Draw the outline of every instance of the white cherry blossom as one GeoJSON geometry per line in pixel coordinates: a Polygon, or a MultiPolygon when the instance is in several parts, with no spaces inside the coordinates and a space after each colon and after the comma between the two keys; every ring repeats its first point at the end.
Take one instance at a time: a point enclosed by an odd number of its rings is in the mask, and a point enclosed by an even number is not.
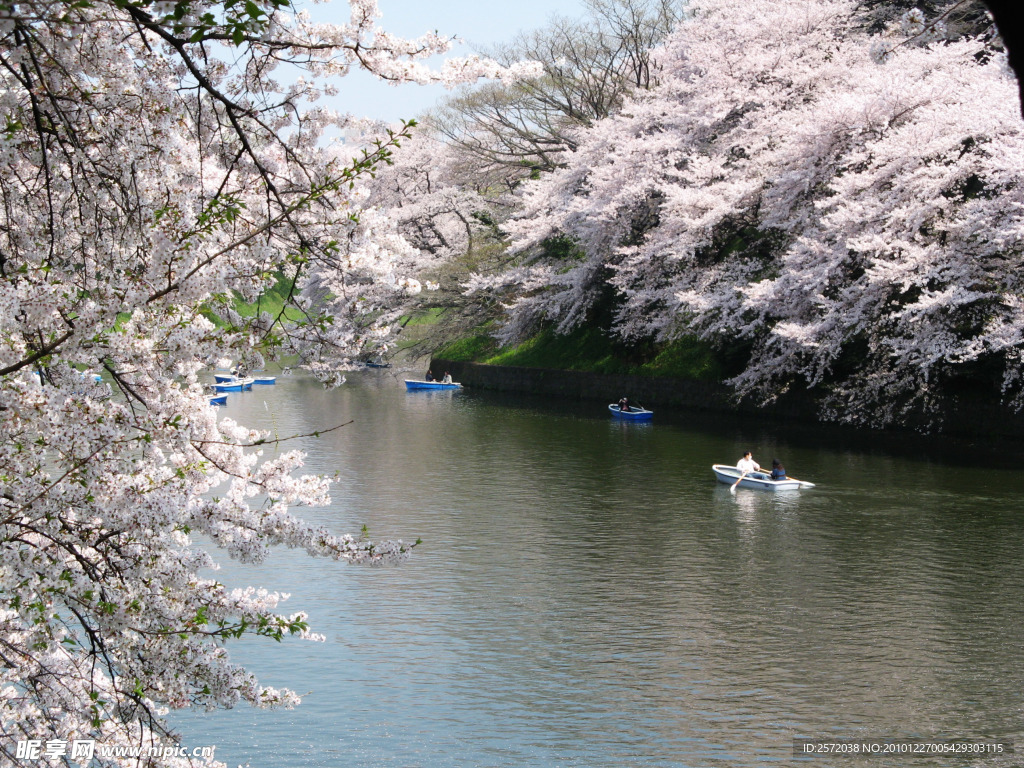
{"type": "Polygon", "coordinates": [[[522,212],[508,227],[520,251],[541,253],[544,242],[559,237],[574,242],[573,256],[539,260],[497,277],[478,277],[467,288],[500,296],[511,308],[503,339],[519,339],[545,321],[564,331],[583,323],[595,302],[614,292],[616,315],[613,332],[624,338],[649,337],[665,340],[692,333],[746,356],[746,368],[732,380],[739,393],[769,400],[796,385],[822,395],[824,415],[880,426],[931,413],[966,378],[996,374],[989,394],[998,398],[1000,374],[1007,403],[1020,405],[1020,350],[1024,342],[1024,315],[1021,311],[1024,147],[1016,84],[1002,54],[984,37],[929,42],[922,33],[933,21],[912,10],[900,28],[871,35],[860,6],[844,0],[787,0],[753,5],[739,0],[702,0],[658,53],[662,84],[586,131],[566,167],[525,186],[522,212]]]}
{"type": "MultiPolygon", "coordinates": [[[[291,691],[268,688],[231,660],[225,641],[244,635],[312,638],[303,613],[278,614],[279,595],[258,590],[230,590],[209,575],[223,556],[261,563],[279,545],[346,562],[373,563],[404,556],[409,547],[398,542],[375,543],[306,525],[293,510],[329,502],[329,480],[303,473],[300,452],[267,450],[274,437],[218,416],[203,388],[204,373],[226,357],[254,369],[264,354],[296,353],[325,383],[339,384],[351,355],[388,338],[387,312],[419,284],[406,257],[414,251],[385,216],[366,205],[365,177],[388,161],[406,132],[375,131],[354,155],[329,145],[328,131],[368,125],[317,105],[335,87],[324,80],[362,66],[387,79],[455,83],[517,74],[477,57],[428,70],[423,61],[447,49],[450,41],[435,34],[404,41],[381,30],[374,0],[351,0],[348,24],[315,24],[276,0],[227,5],[196,0],[74,3],[30,0],[3,7],[0,23],[0,440],[0,720],[8,752],[19,739],[94,739],[107,746],[161,745],[173,738],[162,719],[169,709],[188,706],[294,706],[299,698],[291,691]],[[287,301],[300,320],[260,312],[246,319],[232,309],[235,296],[254,302],[281,279],[297,288],[287,301]],[[304,74],[274,81],[274,69],[283,63],[304,74]]],[[[131,758],[109,758],[103,765],[136,765],[131,758]]],[[[193,762],[168,758],[170,768],[193,762]]]]}

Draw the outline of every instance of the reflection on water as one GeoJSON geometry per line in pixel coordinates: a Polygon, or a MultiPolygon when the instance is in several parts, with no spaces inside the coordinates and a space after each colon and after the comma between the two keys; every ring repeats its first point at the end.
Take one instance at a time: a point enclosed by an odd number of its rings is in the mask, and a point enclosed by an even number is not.
{"type": "MultiPolygon", "coordinates": [[[[233,396],[225,414],[284,433],[309,433],[351,420],[352,425],[302,442],[310,469],[339,475],[331,507],[305,515],[342,533],[367,525],[374,538],[424,539],[413,558],[398,567],[352,568],[279,551],[265,570],[226,565],[223,578],[291,592],[286,610],[307,610],[326,643],[237,643],[233,655],[256,669],[264,682],[310,693],[294,712],[187,713],[178,720],[193,744],[215,744],[222,761],[275,766],[737,766],[793,763],[792,738],[994,738],[1024,743],[1024,567],[1020,474],[1011,469],[944,465],[921,455],[839,450],[836,440],[659,410],[652,424],[612,421],[603,405],[502,397],[469,391],[405,392],[399,375],[376,371],[350,376],[348,385],[328,394],[299,374],[261,392],[233,396]],[[749,447],[762,462],[776,455],[799,477],[819,484],[811,491],[770,494],[716,483],[710,464],[732,463],[749,447]]],[[[1016,765],[1011,757],[915,759],[914,765],[1016,765]]]]}

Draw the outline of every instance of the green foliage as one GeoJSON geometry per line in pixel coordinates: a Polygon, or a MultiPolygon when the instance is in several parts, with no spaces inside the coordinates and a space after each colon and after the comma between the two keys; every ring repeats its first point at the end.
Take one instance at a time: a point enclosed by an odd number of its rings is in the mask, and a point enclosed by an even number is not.
{"type": "Polygon", "coordinates": [[[598,328],[586,327],[565,335],[560,335],[550,330],[546,330],[517,346],[503,349],[483,362],[487,364],[591,371],[601,373],[629,373],[629,365],[615,355],[607,336],[598,328]]]}
{"type": "MultiPolygon", "coordinates": [[[[267,27],[273,12],[291,7],[291,0],[226,0],[218,5],[202,6],[189,0],[179,0],[166,16],[157,11],[154,0],[113,0],[117,7],[146,15],[141,17],[148,21],[153,18],[170,28],[176,36],[187,39],[194,44],[212,39],[225,44],[229,42],[235,46],[241,46],[245,41],[258,38],[267,27]]],[[[84,6],[89,4],[81,2],[74,4],[84,6]]]]}
{"type": "Polygon", "coordinates": [[[609,374],[627,374],[648,377],[664,377],[706,381],[719,381],[724,378],[723,363],[708,344],[692,337],[685,337],[666,344],[641,343],[629,344],[614,341],[598,327],[579,328],[570,334],[560,335],[549,329],[518,345],[497,349],[493,337],[482,334],[459,340],[438,351],[437,356],[444,359],[499,365],[585,371],[609,374]]]}
{"type": "Polygon", "coordinates": [[[440,307],[432,307],[422,311],[402,318],[401,323],[402,327],[413,326],[420,326],[436,324],[445,310],[440,307]]]}
{"type": "MultiPolygon", "coordinates": [[[[279,273],[275,284],[260,296],[256,302],[248,303],[243,301],[236,295],[233,303],[233,307],[241,317],[253,317],[263,312],[268,312],[275,318],[281,316],[283,311],[283,319],[287,321],[298,321],[302,319],[302,313],[293,307],[286,306],[293,286],[293,280],[279,273]]],[[[214,321],[219,323],[219,319],[213,317],[214,321]]]]}
{"type": "Polygon", "coordinates": [[[485,210],[481,210],[471,213],[472,217],[486,226],[491,227],[495,227],[497,225],[491,213],[485,210]]]}
{"type": "Polygon", "coordinates": [[[449,360],[471,362],[485,358],[493,354],[497,348],[497,343],[490,335],[480,334],[475,336],[458,340],[438,351],[437,356],[449,360]]]}
{"type": "Polygon", "coordinates": [[[579,261],[585,258],[585,252],[572,237],[561,235],[557,235],[547,239],[542,243],[543,255],[545,258],[563,261],[579,261]]]}
{"type": "Polygon", "coordinates": [[[654,357],[640,366],[636,372],[640,375],[655,377],[667,377],[706,381],[721,381],[724,377],[722,362],[708,344],[693,337],[684,337],[660,348],[654,357]]]}

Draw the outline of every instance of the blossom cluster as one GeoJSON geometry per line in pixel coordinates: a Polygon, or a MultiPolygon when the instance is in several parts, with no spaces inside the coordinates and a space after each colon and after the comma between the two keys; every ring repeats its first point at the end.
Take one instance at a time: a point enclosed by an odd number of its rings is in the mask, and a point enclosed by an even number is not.
{"type": "MultiPolygon", "coordinates": [[[[272,436],[216,416],[201,376],[226,356],[250,368],[262,366],[264,354],[295,353],[328,383],[338,383],[351,355],[389,333],[385,311],[417,289],[417,276],[403,272],[412,249],[387,218],[364,205],[363,179],[389,160],[405,133],[378,131],[354,157],[328,142],[329,133],[355,123],[317,104],[333,87],[322,80],[360,65],[387,79],[465,82],[482,75],[515,76],[516,72],[476,58],[427,75],[421,60],[448,47],[436,34],[408,42],[380,30],[373,0],[352,0],[349,25],[318,25],[276,0],[239,4],[199,0],[73,3],[26,0],[0,11],[0,339],[0,730],[12,740],[94,740],[112,746],[173,744],[163,718],[169,707],[293,706],[295,693],[265,687],[230,659],[223,642],[243,635],[314,637],[303,614],[278,614],[279,595],[256,590],[230,590],[206,575],[218,552],[249,562],[262,562],[275,546],[297,547],[317,556],[367,564],[402,557],[409,548],[399,542],[375,543],[306,525],[294,508],[328,503],[329,482],[302,472],[301,453],[266,451],[272,436]],[[233,309],[237,299],[253,302],[282,281],[291,286],[287,314],[243,317],[233,309]],[[272,71],[283,61],[303,74],[274,81],[272,71]]],[[[194,764],[170,757],[168,766],[194,764]]]]}
{"type": "MultiPolygon", "coordinates": [[[[735,0],[702,0],[658,53],[662,83],[584,132],[566,167],[526,186],[520,217],[508,227],[522,252],[539,251],[551,237],[571,238],[580,257],[479,279],[469,287],[503,296],[511,308],[505,338],[520,338],[543,320],[565,331],[584,321],[590,308],[613,290],[616,300],[615,333],[625,338],[697,335],[747,357],[746,368],[732,380],[740,393],[771,399],[797,385],[821,391],[825,416],[881,425],[932,412],[967,377],[1002,368],[1004,396],[1011,402],[1019,393],[1024,324],[1021,301],[1024,141],[1015,82],[1002,55],[985,38],[924,39],[931,26],[920,11],[910,11],[899,26],[874,34],[854,3],[843,0],[788,0],[755,6],[735,0]]],[[[999,397],[998,379],[989,391],[999,397]]]]}

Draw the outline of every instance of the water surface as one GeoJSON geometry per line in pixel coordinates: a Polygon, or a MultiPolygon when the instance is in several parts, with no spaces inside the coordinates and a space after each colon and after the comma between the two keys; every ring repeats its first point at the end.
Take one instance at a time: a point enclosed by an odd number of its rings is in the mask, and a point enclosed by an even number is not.
{"type": "MultiPolygon", "coordinates": [[[[308,695],[295,711],[191,713],[177,718],[191,745],[215,745],[220,760],[281,768],[360,765],[409,767],[869,765],[1012,766],[1017,756],[970,758],[795,758],[794,737],[988,739],[1024,743],[1024,477],[1006,457],[952,462],[937,441],[859,443],[819,429],[658,409],[651,424],[613,422],[603,406],[474,392],[406,392],[397,371],[360,372],[333,393],[298,375],[232,397],[224,414],[286,434],[311,432],[352,420],[341,430],[298,440],[313,471],[338,474],[331,507],[303,515],[340,533],[367,527],[373,538],[424,539],[408,562],[382,569],[345,566],[282,549],[260,570],[226,563],[221,577],[231,585],[254,584],[292,593],[282,611],[306,610],[326,643],[245,641],[232,650],[268,684],[285,685],[308,695]],[[711,463],[734,463],[747,448],[764,465],[777,455],[795,476],[819,484],[811,491],[772,494],[715,484],[711,463]]],[[[955,447],[955,456],[977,458],[976,446],[955,447]]]]}

